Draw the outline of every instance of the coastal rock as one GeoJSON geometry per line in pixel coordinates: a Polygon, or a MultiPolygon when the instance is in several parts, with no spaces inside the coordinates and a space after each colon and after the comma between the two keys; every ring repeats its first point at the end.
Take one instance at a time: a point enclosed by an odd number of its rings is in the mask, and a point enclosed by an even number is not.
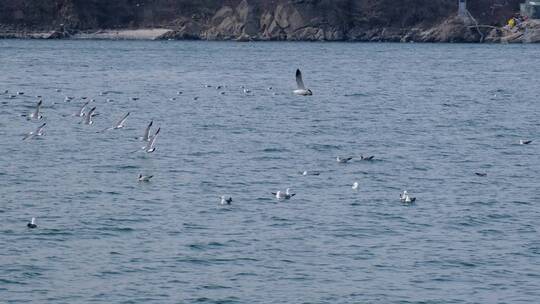
{"type": "Polygon", "coordinates": [[[451,17],[444,21],[440,24],[426,31],[421,32],[418,40],[422,42],[461,42],[459,43],[468,42],[480,42],[482,35],[475,31],[475,27],[465,23],[460,18],[456,17],[451,17]]]}
{"type": "MultiPolygon", "coordinates": [[[[0,12],[0,37],[40,37],[52,39],[90,37],[104,29],[108,35],[99,35],[104,39],[119,37],[123,39],[138,39],[142,35],[124,34],[123,31],[161,29],[167,30],[157,39],[196,39],[249,41],[256,40],[359,41],[478,42],[482,40],[493,42],[505,40],[490,32],[494,28],[500,28],[517,9],[521,0],[506,0],[495,5],[492,0],[469,1],[469,9],[479,23],[488,27],[473,28],[455,16],[457,8],[455,0],[261,0],[165,0],[145,1],[117,0],[113,1],[97,0],[90,1],[70,0],[35,0],[28,2],[17,0],[2,0],[3,6],[0,12]],[[57,30],[61,23],[65,25],[66,31],[57,30]]],[[[539,41],[536,27],[527,27],[521,37],[509,37],[505,41],[534,42],[539,41]]]]}
{"type": "Polygon", "coordinates": [[[540,43],[540,21],[536,20],[532,20],[527,22],[524,24],[524,32],[522,38],[522,42],[527,43],[540,43]]]}

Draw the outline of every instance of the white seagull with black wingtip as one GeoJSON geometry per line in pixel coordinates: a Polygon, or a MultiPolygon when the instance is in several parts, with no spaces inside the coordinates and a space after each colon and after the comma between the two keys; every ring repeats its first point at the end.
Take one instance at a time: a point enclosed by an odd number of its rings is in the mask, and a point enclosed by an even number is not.
{"type": "MultiPolygon", "coordinates": [[[[145,146],[141,148],[144,152],[148,153],[152,153],[156,150],[155,143],[160,131],[160,128],[158,128],[154,135],[150,137],[150,139],[145,146]]],[[[136,152],[138,151],[133,151],[136,152]]]]}
{"type": "Polygon", "coordinates": [[[130,114],[130,112],[129,112],[123,116],[117,123],[110,127],[102,130],[99,132],[104,132],[110,130],[120,129],[125,127],[125,123],[127,119],[130,114]]]}
{"type": "Polygon", "coordinates": [[[36,108],[34,112],[30,113],[27,117],[28,120],[34,119],[39,120],[41,120],[43,117],[40,112],[40,108],[42,104],[42,100],[39,100],[36,106],[36,108]]]}
{"type": "Polygon", "coordinates": [[[232,202],[232,197],[229,197],[221,196],[221,200],[220,204],[223,205],[230,205],[232,202]]]}
{"type": "Polygon", "coordinates": [[[74,116],[79,117],[84,117],[86,108],[90,102],[91,101],[86,101],[77,113],[74,114],[74,116]]]}
{"type": "Polygon", "coordinates": [[[94,114],[96,107],[93,107],[93,108],[89,110],[90,111],[86,113],[82,122],[87,125],[91,125],[93,124],[92,117],[98,114],[94,114]]]}
{"type": "Polygon", "coordinates": [[[293,91],[294,94],[304,96],[308,96],[313,95],[312,91],[310,89],[306,89],[304,84],[301,71],[298,68],[296,71],[296,75],[297,89],[293,91]]]}
{"type": "Polygon", "coordinates": [[[147,175],[139,174],[138,179],[139,182],[149,182],[153,176],[154,175],[147,175]]]}
{"type": "Polygon", "coordinates": [[[275,195],[276,199],[281,200],[287,200],[295,196],[297,194],[293,193],[290,193],[290,189],[288,187],[285,192],[280,191],[274,192],[271,193],[274,195],[275,195]]]}
{"type": "Polygon", "coordinates": [[[147,142],[150,140],[150,135],[149,137],[151,126],[152,128],[153,122],[154,121],[150,121],[150,122],[145,129],[143,136],[138,138],[138,139],[142,141],[147,142]]]}
{"type": "Polygon", "coordinates": [[[411,197],[407,191],[406,190],[401,194],[400,195],[400,200],[401,202],[406,204],[410,204],[416,201],[416,197],[411,197]]]}

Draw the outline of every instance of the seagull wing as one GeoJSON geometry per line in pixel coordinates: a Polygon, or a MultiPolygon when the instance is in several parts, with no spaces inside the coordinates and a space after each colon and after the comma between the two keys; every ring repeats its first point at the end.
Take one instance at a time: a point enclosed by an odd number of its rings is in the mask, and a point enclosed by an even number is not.
{"type": "Polygon", "coordinates": [[[39,101],[36,106],[36,108],[33,114],[33,118],[37,119],[39,115],[41,104],[42,106],[42,100],[39,100],[39,101]]]}
{"type": "Polygon", "coordinates": [[[41,134],[43,130],[46,125],[46,123],[43,123],[40,127],[39,126],[35,132],[35,134],[41,134]]]}
{"type": "Polygon", "coordinates": [[[159,134],[160,130],[160,128],[158,128],[158,129],[154,135],[151,139],[148,146],[150,150],[151,149],[154,148],[155,144],[155,142],[159,134]]]}
{"type": "Polygon", "coordinates": [[[296,71],[296,80],[298,88],[298,89],[305,90],[305,86],[303,82],[302,75],[301,71],[298,68],[296,71]]]}
{"type": "Polygon", "coordinates": [[[146,128],[144,134],[142,138],[144,141],[148,141],[149,139],[149,135],[151,127],[153,123],[153,121],[151,121],[146,128]]]}
{"type": "Polygon", "coordinates": [[[120,121],[117,121],[119,122],[115,125],[118,126],[123,125],[123,124],[127,119],[130,114],[130,112],[128,112],[128,113],[124,115],[120,121]]]}
{"type": "Polygon", "coordinates": [[[91,101],[87,101],[87,103],[86,101],[80,109],[78,114],[80,115],[78,116],[83,116],[84,112],[84,111],[89,103],[91,101]]]}
{"type": "Polygon", "coordinates": [[[90,123],[91,119],[94,114],[94,112],[96,109],[96,107],[94,107],[86,114],[85,119],[85,123],[88,124],[90,123]]]}

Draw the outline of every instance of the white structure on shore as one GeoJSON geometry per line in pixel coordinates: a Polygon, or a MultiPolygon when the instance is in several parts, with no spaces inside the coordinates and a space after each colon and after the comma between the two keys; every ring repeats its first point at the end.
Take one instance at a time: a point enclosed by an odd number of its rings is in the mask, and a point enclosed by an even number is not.
{"type": "Polygon", "coordinates": [[[466,0],[458,0],[458,17],[464,18],[468,18],[467,5],[467,4],[466,0]]]}

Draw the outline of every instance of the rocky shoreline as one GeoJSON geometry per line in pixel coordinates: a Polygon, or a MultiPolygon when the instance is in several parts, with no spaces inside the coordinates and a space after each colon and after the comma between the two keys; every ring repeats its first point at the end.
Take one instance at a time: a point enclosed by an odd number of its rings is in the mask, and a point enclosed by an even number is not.
{"type": "Polygon", "coordinates": [[[510,1],[508,6],[491,10],[491,15],[486,15],[484,11],[488,4],[489,0],[479,0],[476,7],[472,7],[473,13],[481,16],[477,24],[456,16],[455,1],[445,0],[418,1],[406,0],[399,2],[387,0],[285,0],[264,1],[260,0],[194,1],[185,0],[169,1],[156,1],[143,7],[139,3],[134,7],[126,0],[117,0],[116,7],[109,4],[94,7],[75,0],[59,0],[64,6],[50,7],[46,0],[36,2],[36,10],[51,10],[51,20],[45,20],[30,7],[17,7],[16,0],[4,0],[14,2],[4,13],[0,12],[0,38],[44,39],[173,40],[287,41],[415,42],[454,42],[529,43],[540,42],[540,21],[527,21],[519,30],[509,31],[501,27],[507,15],[511,15],[519,0],[510,1]]]}

